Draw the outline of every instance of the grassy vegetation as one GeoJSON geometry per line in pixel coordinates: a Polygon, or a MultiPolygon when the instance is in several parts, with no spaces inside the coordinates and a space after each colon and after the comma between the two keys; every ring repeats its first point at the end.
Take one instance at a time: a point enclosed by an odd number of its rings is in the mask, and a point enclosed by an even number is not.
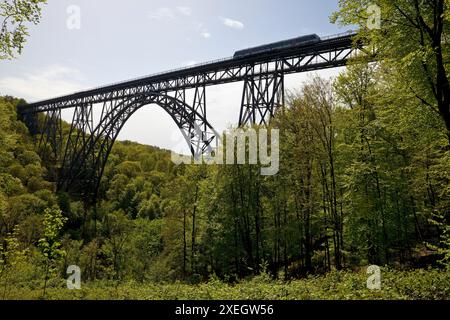
{"type": "MultiPolygon", "coordinates": [[[[208,300],[212,299],[227,300],[265,299],[284,300],[312,300],[385,299],[420,299],[433,300],[450,299],[450,273],[437,269],[406,271],[397,271],[390,269],[382,269],[382,283],[381,290],[369,290],[366,285],[367,277],[364,269],[356,272],[348,271],[334,271],[322,276],[313,276],[300,280],[288,282],[272,280],[269,276],[265,274],[233,284],[227,284],[213,277],[206,283],[194,285],[179,282],[158,284],[152,283],[101,281],[90,282],[82,285],[81,290],[68,290],[63,280],[51,280],[44,299],[65,300],[77,299],[91,300],[122,299],[153,300],[208,300]]],[[[23,286],[16,286],[7,292],[6,299],[43,299],[42,283],[37,282],[23,286]]]]}
{"type": "MultiPolygon", "coordinates": [[[[391,18],[380,30],[367,30],[367,19],[359,14],[367,9],[365,0],[339,0],[339,11],[331,19],[345,25],[359,26],[358,36],[368,48],[377,48],[378,63],[361,63],[364,55],[348,63],[346,70],[333,80],[314,77],[286,100],[285,106],[271,118],[270,127],[279,131],[268,140],[279,142],[269,146],[275,175],[262,175],[263,162],[234,165],[175,165],[169,151],[132,142],[116,142],[110,153],[102,136],[82,149],[80,123],[62,123],[60,140],[52,146],[48,128],[55,126],[42,113],[38,115],[39,135],[32,136],[25,124],[18,119],[17,106],[25,101],[8,96],[0,97],[0,299],[386,299],[450,299],[450,83],[449,69],[450,1],[431,0],[415,5],[406,0],[378,1],[383,15],[391,18]],[[375,291],[367,289],[367,265],[382,265],[382,288],[375,291]],[[82,290],[67,290],[65,281],[67,268],[75,265],[82,271],[82,290]],[[86,177],[100,170],[103,174],[98,192],[86,177]],[[61,177],[74,177],[68,189],[61,188],[61,177]],[[93,192],[98,195],[95,206],[88,195],[93,192]],[[103,172],[103,159],[106,149],[108,156],[103,172]],[[83,186],[81,193],[73,185],[83,186]]],[[[0,35],[0,56],[10,57],[22,44],[22,36],[12,42],[0,35]]],[[[38,0],[22,2],[35,4],[16,14],[21,21],[23,14],[39,16],[38,0]]],[[[254,126],[241,128],[250,136],[254,126]]],[[[116,131],[119,123],[115,120],[110,123],[116,131]]],[[[260,157],[265,146],[259,144],[260,157]]]]}

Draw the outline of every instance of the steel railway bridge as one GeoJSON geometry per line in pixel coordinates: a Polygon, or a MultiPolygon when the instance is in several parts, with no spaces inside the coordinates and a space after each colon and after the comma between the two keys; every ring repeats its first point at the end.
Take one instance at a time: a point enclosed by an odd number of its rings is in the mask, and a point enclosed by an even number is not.
{"type": "Polygon", "coordinates": [[[239,120],[239,126],[255,124],[266,125],[284,103],[284,75],[342,66],[361,49],[353,40],[355,33],[349,33],[323,38],[316,43],[296,48],[285,48],[249,56],[229,58],[205,63],[191,67],[169,71],[76,93],[65,96],[20,106],[18,108],[18,115],[36,138],[39,148],[47,158],[54,162],[58,172],[56,177],[58,190],[67,191],[80,196],[87,201],[95,202],[104,168],[113,145],[120,131],[129,118],[141,107],[152,104],[158,105],[170,115],[182,133],[191,150],[192,155],[196,157],[211,151],[219,137],[207,119],[206,98],[206,87],[239,81],[243,81],[243,92],[239,120]],[[63,136],[61,110],[71,108],[74,112],[68,135],[63,136]],[[102,110],[99,122],[93,120],[94,107],[102,110]],[[193,101],[187,101],[185,92],[190,89],[195,91],[193,101]]]}

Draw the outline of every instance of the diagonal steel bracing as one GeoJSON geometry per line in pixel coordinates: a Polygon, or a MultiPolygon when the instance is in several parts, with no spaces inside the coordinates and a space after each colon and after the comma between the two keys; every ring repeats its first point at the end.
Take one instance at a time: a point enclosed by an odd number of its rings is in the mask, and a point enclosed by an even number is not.
{"type": "MultiPolygon", "coordinates": [[[[191,145],[191,149],[194,153],[193,141],[198,141],[198,148],[202,154],[213,147],[213,142],[217,135],[212,127],[203,116],[184,102],[168,95],[163,95],[156,93],[150,93],[104,105],[102,115],[98,125],[88,134],[79,132],[72,134],[72,141],[84,141],[83,143],[67,142],[66,155],[61,167],[58,188],[80,194],[85,198],[95,201],[106,162],[116,139],[127,120],[140,108],[147,105],[156,104],[163,108],[173,119],[181,131],[187,143],[191,145]],[[213,134],[212,138],[206,141],[202,140],[203,131],[197,129],[203,127],[213,134]]],[[[83,112],[81,108],[74,116],[72,128],[77,127],[76,123],[83,123],[91,113],[83,112]]],[[[80,128],[73,131],[83,131],[80,128]]],[[[182,98],[182,93],[177,97],[182,98]]]]}
{"type": "Polygon", "coordinates": [[[33,135],[38,135],[39,145],[43,156],[47,157],[59,166],[57,181],[58,189],[81,195],[87,201],[96,201],[101,179],[108,156],[121,129],[134,112],[145,105],[155,104],[163,108],[172,118],[182,133],[194,157],[198,159],[201,155],[212,152],[219,137],[207,120],[206,91],[207,86],[243,81],[244,87],[239,118],[239,125],[268,125],[270,120],[284,104],[284,76],[288,74],[344,66],[351,57],[362,51],[361,46],[355,46],[353,42],[354,33],[324,39],[316,44],[294,49],[288,48],[255,56],[239,58],[228,58],[187,68],[162,73],[43,101],[18,107],[18,115],[26,124],[33,135]],[[74,112],[68,136],[64,142],[62,135],[61,110],[72,108],[74,112]],[[186,102],[186,91],[190,88],[195,90],[193,101],[186,102]],[[99,122],[94,126],[94,109],[102,108],[99,122]],[[44,114],[43,120],[39,123],[39,114],[44,114]]]}
{"type": "Polygon", "coordinates": [[[61,109],[55,109],[45,113],[44,119],[41,128],[37,130],[41,133],[38,144],[38,148],[39,154],[41,158],[53,164],[57,163],[59,159],[63,141],[62,140],[62,130],[61,109]]]}
{"type": "MultiPolygon", "coordinates": [[[[239,126],[250,125],[254,125],[254,124],[267,126],[270,120],[275,114],[280,107],[284,105],[284,81],[283,66],[281,63],[277,63],[276,72],[269,74],[262,72],[257,72],[253,69],[249,77],[245,79],[239,121],[239,126]]],[[[260,68],[264,68],[266,66],[257,66],[260,68]]]]}

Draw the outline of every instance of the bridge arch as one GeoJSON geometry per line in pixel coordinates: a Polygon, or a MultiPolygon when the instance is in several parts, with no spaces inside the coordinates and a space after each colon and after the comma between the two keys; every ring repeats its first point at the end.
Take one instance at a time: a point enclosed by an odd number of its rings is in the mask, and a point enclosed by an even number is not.
{"type": "Polygon", "coordinates": [[[163,93],[153,92],[147,92],[130,97],[117,102],[113,107],[103,114],[98,125],[89,132],[87,138],[81,143],[73,143],[67,142],[58,179],[58,190],[69,191],[79,194],[86,198],[90,198],[95,202],[106,163],[114,143],[123,127],[135,112],[145,106],[156,104],[169,114],[181,132],[194,157],[197,158],[204,154],[213,150],[213,145],[218,143],[219,136],[203,115],[181,100],[163,93]]]}

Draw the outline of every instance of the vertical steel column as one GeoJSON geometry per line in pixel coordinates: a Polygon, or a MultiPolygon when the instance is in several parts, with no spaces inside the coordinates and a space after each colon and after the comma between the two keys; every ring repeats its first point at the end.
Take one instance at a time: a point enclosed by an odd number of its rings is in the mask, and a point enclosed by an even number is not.
{"type": "MultiPolygon", "coordinates": [[[[66,144],[64,155],[62,163],[59,182],[67,180],[69,174],[73,171],[71,167],[74,165],[73,161],[80,149],[84,147],[92,134],[94,130],[93,121],[93,111],[92,104],[83,104],[75,108],[71,125],[71,126],[66,144]]],[[[61,188],[60,184],[57,188],[61,188]]]]}
{"type": "Polygon", "coordinates": [[[186,99],[185,89],[180,89],[175,92],[175,99],[176,99],[184,103],[185,103],[186,99]]]}
{"type": "MultiPolygon", "coordinates": [[[[195,88],[195,92],[193,106],[192,106],[195,112],[196,112],[202,116],[206,119],[206,89],[204,85],[203,86],[197,87],[195,88]]],[[[201,128],[205,133],[206,131],[206,122],[202,121],[202,125],[201,128]]]]}
{"type": "Polygon", "coordinates": [[[242,97],[239,121],[239,126],[252,125],[262,125],[267,126],[269,123],[271,118],[274,117],[279,108],[284,105],[284,76],[281,63],[275,63],[277,64],[274,72],[268,74],[269,64],[260,66],[258,71],[255,66],[252,69],[249,76],[244,80],[244,88],[242,97]]]}
{"type": "Polygon", "coordinates": [[[62,144],[62,130],[61,109],[56,108],[52,110],[47,112],[44,121],[42,130],[40,130],[41,135],[40,140],[38,146],[39,153],[42,158],[55,164],[59,161],[62,144]]]}
{"type": "Polygon", "coordinates": [[[194,100],[192,107],[195,112],[191,115],[190,119],[188,119],[189,123],[189,132],[191,140],[191,144],[194,156],[197,160],[205,151],[205,147],[207,147],[211,139],[211,136],[215,134],[208,131],[208,127],[206,119],[206,89],[205,84],[201,86],[195,88],[194,100]],[[199,118],[197,114],[201,116],[203,118],[199,118]]]}
{"type": "Polygon", "coordinates": [[[38,134],[39,132],[39,128],[38,113],[34,112],[31,112],[23,114],[18,113],[19,119],[19,120],[23,121],[26,125],[31,135],[34,136],[38,134]]]}

